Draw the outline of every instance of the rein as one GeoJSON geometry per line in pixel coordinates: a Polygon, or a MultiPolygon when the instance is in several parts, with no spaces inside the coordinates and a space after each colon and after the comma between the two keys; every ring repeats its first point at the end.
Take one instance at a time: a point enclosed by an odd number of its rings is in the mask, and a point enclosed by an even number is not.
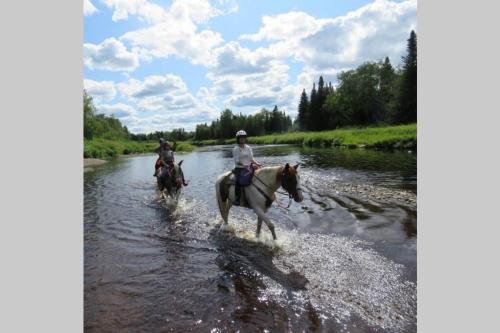
{"type": "Polygon", "coordinates": [[[278,201],[276,196],[274,196],[275,200],[271,199],[266,193],[252,182],[252,184],[267,200],[271,202],[276,201],[277,205],[281,208],[287,209],[291,206],[292,200],[292,194],[285,192],[284,192],[277,190],[274,191],[270,186],[265,183],[255,174],[252,177],[256,179],[262,184],[274,193],[275,192],[277,192],[281,194],[288,195],[289,199],[289,202],[287,206],[282,205],[279,201],[278,201]]]}

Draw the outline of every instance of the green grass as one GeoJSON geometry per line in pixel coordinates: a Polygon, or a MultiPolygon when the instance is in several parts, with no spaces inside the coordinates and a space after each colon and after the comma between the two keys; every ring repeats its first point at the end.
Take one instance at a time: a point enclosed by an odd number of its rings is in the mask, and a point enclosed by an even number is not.
{"type": "MultiPolygon", "coordinates": [[[[290,144],[303,145],[313,147],[320,147],[341,146],[353,148],[358,147],[376,148],[381,149],[408,148],[415,149],[417,144],[417,128],[416,124],[380,127],[360,128],[349,128],[318,132],[292,132],[280,134],[268,135],[248,138],[248,143],[253,144],[290,144]]],[[[228,139],[226,140],[207,140],[192,143],[199,145],[224,144],[234,144],[236,139],[228,139]]]]}
{"type": "MultiPolygon", "coordinates": [[[[87,158],[111,159],[120,155],[124,155],[142,153],[153,153],[158,146],[158,143],[154,141],[145,142],[125,140],[92,139],[94,140],[84,140],[84,157],[87,158]]],[[[189,142],[177,142],[176,149],[177,152],[182,151],[192,151],[194,148],[189,142]]]]}
{"type": "MultiPolygon", "coordinates": [[[[340,146],[352,148],[359,147],[363,147],[381,149],[396,149],[400,148],[409,149],[416,149],[417,143],[417,128],[416,124],[405,125],[363,128],[350,128],[319,132],[291,132],[287,133],[254,137],[249,137],[247,141],[251,144],[292,144],[313,147],[321,147],[340,146]]],[[[92,140],[84,140],[84,157],[90,158],[110,159],[122,155],[141,153],[153,153],[158,146],[158,143],[154,141],[146,142],[123,140],[94,139],[92,140]]],[[[234,144],[236,139],[229,139],[225,140],[205,140],[197,142],[176,142],[176,152],[183,152],[192,151],[196,145],[234,144]]]]}
{"type": "Polygon", "coordinates": [[[189,142],[177,142],[175,147],[175,151],[178,152],[188,152],[193,151],[195,147],[189,142]]]}

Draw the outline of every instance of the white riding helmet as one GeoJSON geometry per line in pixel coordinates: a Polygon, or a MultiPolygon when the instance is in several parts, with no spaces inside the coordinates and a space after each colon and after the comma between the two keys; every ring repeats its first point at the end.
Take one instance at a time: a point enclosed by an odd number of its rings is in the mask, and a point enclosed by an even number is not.
{"type": "Polygon", "coordinates": [[[236,138],[242,137],[246,137],[247,135],[247,133],[243,130],[239,130],[236,134],[236,138]]]}

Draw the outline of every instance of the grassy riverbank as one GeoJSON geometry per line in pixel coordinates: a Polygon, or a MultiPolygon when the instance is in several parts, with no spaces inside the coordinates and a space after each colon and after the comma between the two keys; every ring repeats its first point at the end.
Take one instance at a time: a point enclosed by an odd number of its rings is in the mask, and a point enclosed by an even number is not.
{"type": "MultiPolygon", "coordinates": [[[[89,158],[108,159],[122,155],[145,153],[153,153],[158,146],[158,143],[154,141],[148,141],[144,142],[140,141],[122,140],[92,139],[94,140],[84,140],[84,158],[89,158]]],[[[185,151],[192,151],[194,148],[189,142],[177,142],[176,147],[176,152],[185,151]]]]}
{"type": "MultiPolygon", "coordinates": [[[[352,148],[361,147],[381,149],[416,149],[417,145],[417,128],[416,124],[410,124],[408,125],[389,126],[383,127],[355,128],[341,129],[317,132],[294,132],[254,137],[249,137],[247,141],[251,144],[290,144],[303,145],[313,147],[323,147],[340,146],[352,148]]],[[[225,140],[205,140],[192,143],[195,145],[234,144],[236,139],[229,139],[225,140]]]]}

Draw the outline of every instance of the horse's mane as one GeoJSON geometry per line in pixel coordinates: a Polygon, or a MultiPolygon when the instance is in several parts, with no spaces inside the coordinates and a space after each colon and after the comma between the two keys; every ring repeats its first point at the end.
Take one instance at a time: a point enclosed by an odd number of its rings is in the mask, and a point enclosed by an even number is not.
{"type": "Polygon", "coordinates": [[[281,171],[284,167],[280,165],[275,165],[277,166],[266,166],[259,169],[255,171],[255,174],[258,175],[261,173],[265,174],[268,172],[269,172],[273,171],[277,173],[276,178],[277,181],[279,182],[281,179],[281,171]]]}

